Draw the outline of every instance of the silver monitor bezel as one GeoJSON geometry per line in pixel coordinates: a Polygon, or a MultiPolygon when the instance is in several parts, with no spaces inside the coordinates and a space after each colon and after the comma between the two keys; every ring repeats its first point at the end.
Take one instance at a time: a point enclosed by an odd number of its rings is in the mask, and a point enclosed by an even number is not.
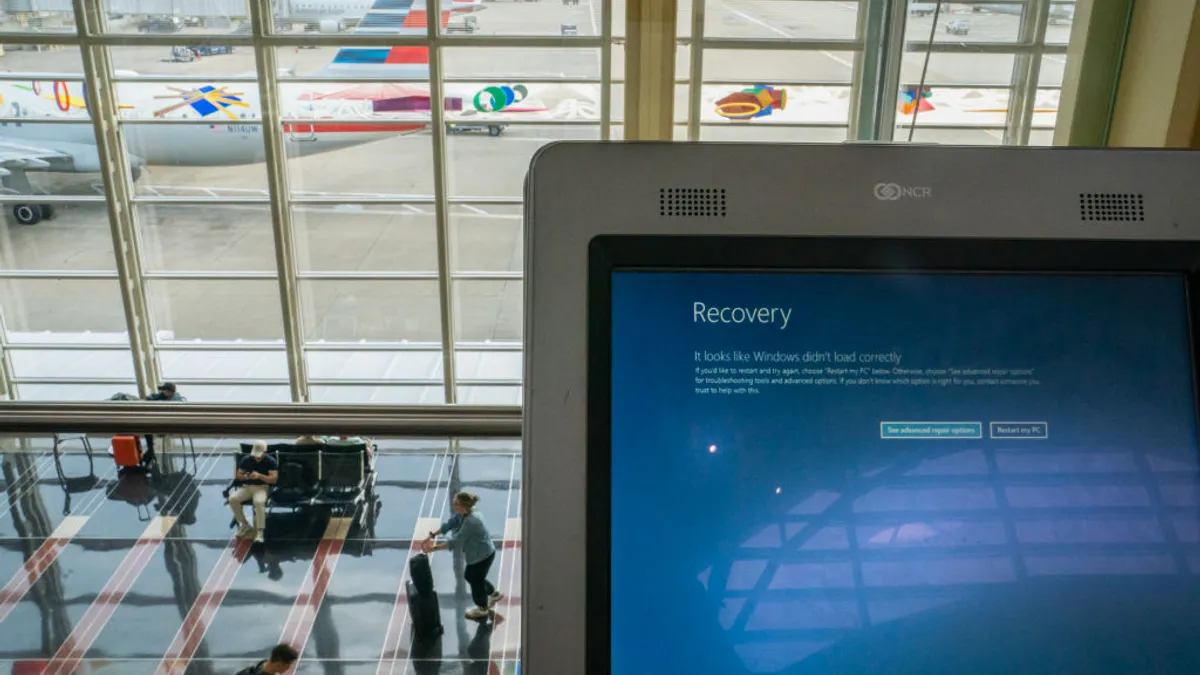
{"type": "Polygon", "coordinates": [[[1200,242],[1200,155],[1187,151],[955,147],[851,144],[813,145],[626,143],[559,143],[544,147],[533,159],[526,184],[525,355],[521,670],[534,675],[596,672],[586,663],[587,473],[589,246],[596,238],[620,235],[710,237],[826,237],[1200,242]],[[1138,195],[1145,206],[1143,218],[1087,219],[1081,204],[1082,195],[1138,195]],[[725,198],[720,210],[706,207],[682,211],[709,215],[668,215],[662,203],[664,190],[718,190],[725,198]]]}

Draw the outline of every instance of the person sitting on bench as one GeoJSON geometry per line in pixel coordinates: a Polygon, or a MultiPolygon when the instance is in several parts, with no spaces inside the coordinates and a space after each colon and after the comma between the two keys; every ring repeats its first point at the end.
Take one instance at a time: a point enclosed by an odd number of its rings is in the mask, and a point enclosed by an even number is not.
{"type": "Polygon", "coordinates": [[[262,440],[253,442],[251,452],[240,460],[235,472],[235,479],[241,485],[229,495],[228,501],[240,530],[236,533],[239,538],[253,537],[255,542],[263,542],[266,518],[266,505],[270,486],[275,484],[278,478],[278,463],[266,454],[267,444],[262,440]],[[252,501],[255,520],[253,528],[247,523],[243,510],[243,504],[247,501],[252,501]]]}

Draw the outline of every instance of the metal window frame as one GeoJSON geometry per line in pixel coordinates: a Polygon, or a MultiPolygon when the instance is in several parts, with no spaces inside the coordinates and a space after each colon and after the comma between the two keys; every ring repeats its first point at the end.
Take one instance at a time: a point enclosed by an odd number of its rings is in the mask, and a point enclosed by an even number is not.
{"type": "MultiPolygon", "coordinates": [[[[702,121],[701,114],[703,87],[707,85],[745,86],[746,82],[724,80],[704,81],[704,55],[709,50],[743,51],[747,50],[770,51],[827,51],[850,52],[856,55],[849,82],[779,82],[755,80],[757,84],[788,86],[816,86],[845,87],[851,90],[851,108],[846,122],[824,123],[770,123],[771,128],[835,128],[848,127],[848,139],[858,123],[860,67],[862,56],[867,47],[863,24],[865,8],[872,0],[861,0],[856,37],[849,39],[799,40],[710,37],[705,34],[707,11],[706,0],[692,0],[690,19],[690,36],[675,38],[676,46],[689,46],[689,76],[686,80],[676,79],[673,86],[684,85],[688,86],[687,113],[683,121],[673,119],[673,128],[686,127],[686,141],[700,141],[704,127],[729,126],[719,121],[702,121]]],[[[659,94],[674,99],[674,90],[659,94]]]]}
{"type": "MultiPolygon", "coordinates": [[[[445,83],[489,81],[488,77],[443,76],[442,48],[521,48],[598,49],[600,57],[600,77],[521,76],[529,83],[595,84],[600,89],[597,120],[511,120],[512,125],[557,127],[596,126],[605,141],[611,137],[612,46],[625,39],[613,37],[613,0],[600,0],[601,24],[598,36],[564,38],[559,36],[443,36],[438,21],[427,21],[425,36],[275,34],[273,9],[265,0],[247,2],[250,33],[233,35],[155,35],[107,32],[103,0],[72,0],[76,31],[50,33],[0,32],[1,44],[61,46],[80,50],[80,73],[0,73],[0,80],[46,79],[85,83],[94,102],[89,118],[36,120],[50,124],[92,124],[105,172],[96,195],[44,195],[38,201],[50,204],[106,204],[116,259],[112,270],[0,270],[0,279],[65,279],[118,281],[129,344],[6,343],[0,316],[0,397],[16,399],[16,384],[69,383],[61,378],[22,378],[14,376],[8,356],[11,351],[128,351],[132,354],[136,384],[141,394],[151,393],[161,377],[159,353],[174,351],[283,351],[287,354],[289,391],[294,403],[310,401],[306,353],[343,350],[396,351],[441,348],[445,404],[455,404],[457,387],[520,384],[506,380],[456,380],[456,351],[521,351],[520,343],[479,344],[455,339],[455,284],[460,281],[521,281],[522,272],[503,270],[455,270],[451,206],[523,206],[521,197],[450,196],[446,178],[446,132],[443,106],[430,107],[434,194],[421,196],[291,193],[279,95],[281,86],[325,82],[402,81],[429,87],[432,100],[440,100],[445,83]],[[212,81],[213,76],[191,75],[117,76],[112,68],[110,47],[175,47],[183,37],[189,44],[241,46],[254,50],[256,76],[221,76],[220,80],[258,85],[262,108],[259,118],[232,120],[166,120],[124,117],[117,106],[118,86],[127,83],[212,81]],[[136,193],[130,180],[123,128],[127,124],[253,124],[263,127],[267,189],[235,194],[188,194],[188,186],[164,186],[164,192],[179,191],[181,195],[136,193]],[[437,234],[437,269],[429,272],[302,272],[296,255],[294,207],[347,204],[379,206],[431,205],[437,234]],[[373,281],[437,281],[442,328],[440,345],[409,343],[305,343],[299,286],[302,281],[373,281]],[[274,271],[180,271],[149,268],[140,246],[139,208],[157,206],[214,206],[263,207],[271,213],[275,264],[274,271]],[[150,281],[257,280],[277,282],[284,321],[282,343],[228,343],[180,344],[156,340],[147,286],[150,281]],[[429,48],[429,79],[417,80],[387,78],[287,77],[276,70],[276,49],[300,46],[408,46],[429,48]]],[[[27,202],[28,197],[0,194],[0,205],[27,202]]],[[[238,380],[239,385],[279,385],[279,380],[238,380]]],[[[112,378],[83,378],[72,381],[114,382],[112,378]]],[[[335,382],[314,377],[313,385],[335,382]]]]}
{"type": "MultiPolygon", "coordinates": [[[[120,285],[129,345],[9,344],[0,331],[0,395],[14,396],[21,378],[14,377],[7,354],[21,350],[131,350],[138,389],[148,394],[160,377],[159,353],[201,348],[225,351],[284,350],[288,357],[289,386],[294,402],[310,400],[305,354],[311,351],[429,349],[433,344],[305,344],[298,286],[301,281],[438,280],[445,403],[457,402],[456,350],[520,351],[520,343],[479,346],[455,337],[455,284],[460,281],[518,281],[521,272],[455,270],[451,206],[458,205],[522,205],[521,197],[450,196],[447,184],[445,116],[442,106],[431,106],[434,188],[433,195],[324,195],[289,191],[279,87],[318,82],[375,81],[367,78],[287,77],[275,69],[276,49],[300,46],[411,46],[429,48],[429,80],[375,78],[430,86],[431,99],[440,100],[446,83],[486,81],[487,77],[443,76],[443,48],[531,48],[598,49],[600,57],[600,77],[522,76],[525,82],[598,84],[600,104],[598,120],[513,120],[512,124],[553,127],[598,126],[601,139],[612,139],[614,126],[625,126],[624,116],[611,109],[613,85],[626,83],[625,73],[612,74],[612,46],[626,43],[626,36],[614,36],[612,0],[601,0],[599,36],[564,38],[556,36],[448,36],[441,33],[439,21],[429,21],[424,36],[275,34],[272,9],[267,2],[248,2],[252,32],[242,35],[183,34],[189,44],[246,46],[254,50],[256,76],[220,77],[231,82],[256,82],[263,102],[262,117],[227,123],[263,125],[268,185],[261,195],[221,196],[136,194],[130,181],[123,128],[127,124],[200,124],[200,120],[152,120],[122,117],[116,102],[119,83],[211,81],[200,75],[119,77],[112,71],[110,47],[166,47],[178,45],[181,35],[147,35],[106,32],[102,0],[73,0],[76,33],[0,33],[0,43],[56,45],[80,49],[81,73],[3,73],[0,80],[47,79],[86,83],[97,102],[89,120],[40,120],[36,123],[93,124],[99,154],[106,167],[100,196],[48,195],[38,199],[49,204],[106,204],[116,257],[114,270],[0,270],[0,279],[116,279],[120,285]],[[300,271],[296,256],[294,207],[346,204],[432,206],[437,236],[437,271],[356,273],[300,271]],[[147,269],[140,245],[139,206],[263,206],[271,211],[276,261],[275,272],[190,272],[147,269]],[[277,280],[285,319],[284,340],[281,344],[223,344],[187,345],[159,342],[154,335],[147,288],[149,280],[277,280]]],[[[904,39],[908,0],[860,0],[856,33],[853,39],[797,40],[705,37],[706,1],[692,0],[690,37],[675,37],[674,44],[690,46],[688,79],[673,78],[658,94],[673,99],[675,86],[689,86],[686,121],[672,121],[672,130],[686,128],[687,140],[698,140],[704,128],[728,125],[700,119],[701,91],[706,84],[741,86],[742,82],[703,80],[705,50],[827,50],[851,52],[856,56],[850,82],[780,82],[780,86],[850,86],[852,106],[846,123],[773,123],[772,128],[847,128],[848,139],[890,140],[896,127],[894,97],[901,84],[900,67],[904,54],[915,48],[948,54],[1012,54],[1016,63],[1012,82],[984,87],[1012,89],[1014,98],[1005,127],[1006,139],[1028,143],[1042,55],[1069,53],[1067,44],[1044,44],[1051,0],[1018,0],[1029,7],[1016,42],[926,44],[904,39]]],[[[19,203],[25,197],[0,194],[0,204],[19,203]]],[[[189,186],[166,186],[184,193],[189,186]]],[[[965,5],[983,0],[955,0],[965,5]]]]}
{"type": "Polygon", "coordinates": [[[1050,0],[1027,0],[1021,19],[1019,41],[1033,46],[1031,50],[1015,54],[1012,81],[1012,91],[1006,123],[1004,144],[1019,145],[1028,145],[1036,100],[1042,60],[1045,53],[1045,39],[1050,13],[1050,0]]]}
{"type": "Polygon", "coordinates": [[[137,387],[141,396],[149,395],[157,385],[159,370],[156,356],[152,347],[153,339],[135,213],[131,203],[132,183],[122,130],[117,122],[118,108],[115,84],[111,79],[113,72],[107,49],[91,41],[91,37],[105,29],[105,16],[101,0],[72,0],[85,79],[91,103],[90,116],[97,144],[97,151],[101,166],[105,168],[101,175],[109,218],[118,282],[120,286],[137,387]]]}
{"type": "MultiPolygon", "coordinates": [[[[908,16],[908,0],[860,0],[856,38],[815,40],[720,38],[704,36],[705,0],[692,0],[691,35],[676,42],[691,46],[689,79],[676,83],[689,85],[688,114],[686,122],[688,141],[700,140],[702,127],[728,126],[720,122],[700,120],[701,89],[704,85],[723,84],[742,87],[746,82],[703,80],[703,57],[706,50],[850,51],[855,56],[850,83],[821,82],[777,83],[781,86],[849,86],[852,92],[850,113],[846,123],[770,123],[771,128],[848,127],[847,139],[866,141],[893,141],[897,129],[895,99],[902,84],[901,72],[904,54],[929,51],[936,54],[994,54],[1014,56],[1014,74],[1009,82],[977,86],[981,88],[1011,89],[1013,97],[1004,127],[1006,143],[1028,144],[1038,89],[1061,89],[1061,87],[1037,87],[1042,56],[1049,54],[1067,54],[1068,44],[1046,44],[1045,37],[1052,0],[1011,0],[1026,7],[1017,39],[1011,42],[978,42],[966,43],[908,40],[905,35],[908,16]]],[[[978,85],[956,84],[936,84],[940,88],[973,88],[978,85]]],[[[986,0],[955,0],[956,4],[981,4],[986,0]]]]}

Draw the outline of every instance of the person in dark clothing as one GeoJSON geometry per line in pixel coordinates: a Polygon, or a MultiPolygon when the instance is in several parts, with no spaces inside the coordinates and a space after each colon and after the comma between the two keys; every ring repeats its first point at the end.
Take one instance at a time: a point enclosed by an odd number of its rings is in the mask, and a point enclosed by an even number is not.
{"type": "Polygon", "coordinates": [[[285,643],[278,645],[273,648],[268,659],[261,661],[253,666],[241,670],[235,675],[280,675],[288,672],[299,659],[299,653],[291,646],[285,643]]]}
{"type": "Polygon", "coordinates": [[[260,440],[254,442],[250,453],[240,460],[235,471],[235,479],[240,486],[228,496],[228,502],[239,528],[237,535],[240,539],[253,537],[255,542],[264,542],[266,516],[266,504],[270,487],[278,481],[278,465],[275,459],[267,454],[267,444],[260,440]],[[255,516],[255,523],[253,527],[248,524],[243,513],[243,504],[248,501],[252,502],[255,516]]]}
{"type": "Polygon", "coordinates": [[[422,550],[427,554],[436,550],[457,549],[462,552],[466,565],[463,575],[471,590],[472,598],[476,606],[466,612],[466,618],[474,620],[486,619],[501,597],[487,577],[495,558],[496,548],[480,514],[474,508],[480,498],[476,495],[459,491],[452,500],[454,515],[437,530],[430,532],[429,538],[422,542],[422,550]],[[439,535],[450,535],[441,544],[434,541],[439,535]]]}
{"type": "Polygon", "coordinates": [[[157,393],[148,396],[146,400],[155,401],[165,401],[182,402],[186,400],[177,392],[177,388],[175,384],[170,382],[165,382],[158,387],[157,393]]]}
{"type": "MultiPolygon", "coordinates": [[[[165,382],[159,385],[157,392],[146,397],[146,401],[185,402],[185,398],[178,394],[176,385],[171,382],[165,382]]],[[[153,458],[154,448],[154,436],[148,433],[145,437],[147,452],[150,458],[153,458]]]]}

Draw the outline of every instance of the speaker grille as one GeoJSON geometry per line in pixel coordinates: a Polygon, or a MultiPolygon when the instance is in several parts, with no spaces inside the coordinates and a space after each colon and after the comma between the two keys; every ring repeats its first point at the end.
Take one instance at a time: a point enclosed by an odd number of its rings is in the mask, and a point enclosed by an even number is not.
{"type": "Polygon", "coordinates": [[[722,188],[660,188],[660,215],[672,217],[725,217],[727,212],[726,201],[726,190],[722,188]]]}
{"type": "Polygon", "coordinates": [[[1083,221],[1145,221],[1144,196],[1139,193],[1080,193],[1080,213],[1083,221]]]}

